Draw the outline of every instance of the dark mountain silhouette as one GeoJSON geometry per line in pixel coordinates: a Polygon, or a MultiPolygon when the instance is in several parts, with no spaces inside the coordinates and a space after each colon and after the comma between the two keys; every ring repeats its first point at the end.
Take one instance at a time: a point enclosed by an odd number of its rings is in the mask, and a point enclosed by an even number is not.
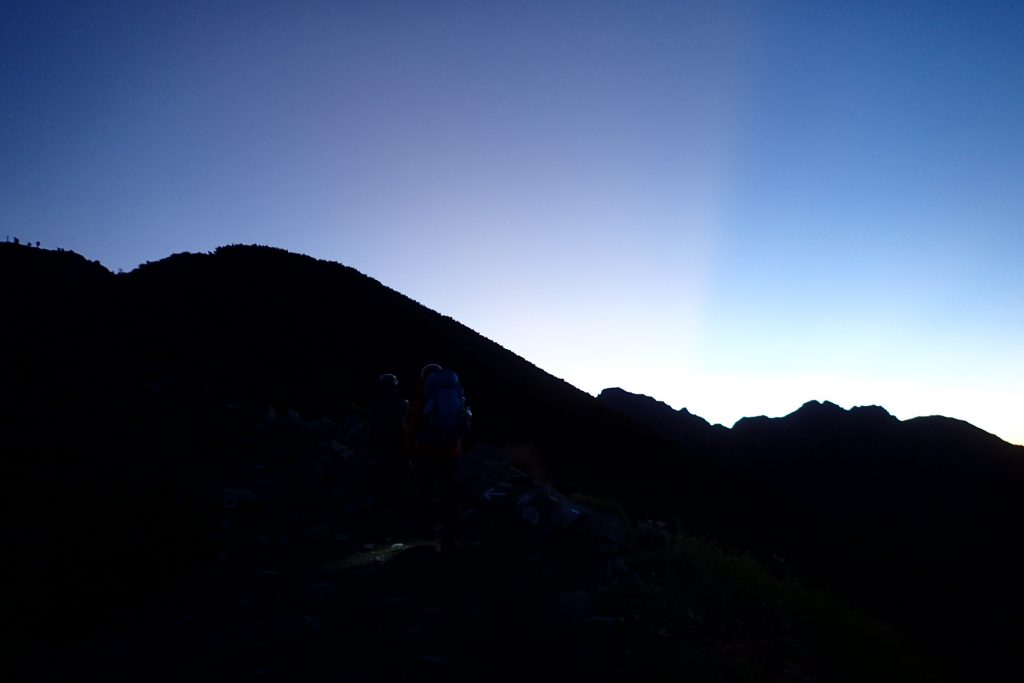
{"type": "MultiPolygon", "coordinates": [[[[730,430],[647,398],[608,389],[598,401],[461,325],[347,267],[266,247],[224,247],[211,254],[179,254],[118,276],[75,254],[0,243],[0,285],[6,293],[0,426],[14,586],[8,610],[22,626],[29,662],[48,657],[48,646],[98,662],[102,648],[75,651],[69,642],[112,624],[151,624],[137,638],[206,655],[228,676],[246,649],[274,652],[275,665],[246,660],[246,671],[282,676],[280,660],[307,652],[300,678],[325,677],[336,638],[346,642],[352,680],[476,678],[486,659],[503,653],[478,641],[487,632],[539,651],[552,623],[573,622],[572,645],[597,667],[592,676],[660,675],[663,662],[685,662],[681,675],[737,679],[747,659],[764,678],[802,680],[785,660],[795,658],[837,680],[858,680],[852,659],[873,660],[792,634],[774,650],[763,646],[763,634],[725,629],[727,621],[804,634],[776,610],[731,605],[718,619],[705,620],[722,601],[683,592],[683,624],[607,632],[615,608],[598,604],[592,568],[615,559],[594,549],[627,545],[623,538],[595,540],[602,509],[623,506],[631,519],[655,518],[773,563],[784,556],[785,570],[889,620],[954,676],[1008,672],[1022,599],[1013,530],[1021,511],[1021,451],[965,423],[940,417],[898,422],[879,407],[851,410],[811,402],[787,418],[742,420],[730,430]],[[409,394],[414,376],[427,361],[457,369],[475,415],[470,450],[487,473],[468,478],[464,545],[478,549],[458,569],[496,578],[448,588],[459,618],[438,629],[451,636],[481,629],[473,654],[433,656],[413,632],[448,608],[433,588],[410,577],[440,570],[426,555],[394,574],[407,583],[400,596],[390,595],[384,569],[340,567],[337,554],[379,553],[385,529],[367,492],[365,414],[378,373],[395,372],[409,394]],[[195,643],[167,625],[169,609],[183,623],[200,615],[212,624],[195,643]],[[567,494],[590,495],[586,524],[575,522],[567,494]],[[649,664],[600,659],[642,649],[649,664]],[[705,657],[724,637],[740,655],[705,657]],[[224,650],[211,646],[223,630],[243,632],[224,650]],[[378,608],[403,613],[390,627],[371,614],[378,608]],[[373,674],[373,656],[406,668],[373,674]],[[509,595],[517,596],[523,609],[498,616],[509,595]],[[388,638],[398,638],[400,658],[379,648],[388,638]],[[363,634],[354,614],[370,619],[372,631],[363,634]],[[306,595],[320,582],[332,597],[306,595]],[[457,668],[419,670],[443,660],[457,668]],[[235,599],[248,617],[225,607],[235,599]]],[[[519,656],[522,666],[502,668],[510,680],[544,658],[519,656]]],[[[658,553],[685,547],[705,558],[719,558],[699,545],[668,543],[658,553]]],[[[708,578],[690,554],[683,576],[708,578]]],[[[639,591],[658,606],[666,596],[639,591]]],[[[140,640],[138,657],[156,655],[140,640]]],[[[847,649],[867,642],[843,636],[847,649]]]]}
{"type": "MultiPolygon", "coordinates": [[[[286,499],[255,536],[272,539],[281,525],[303,539],[309,519],[329,520],[351,539],[379,542],[362,514],[364,496],[349,492],[340,512],[325,492],[335,486],[318,477],[321,495],[311,495],[307,470],[344,472],[319,461],[284,463],[280,451],[310,452],[312,437],[281,415],[319,416],[338,424],[318,440],[358,451],[360,418],[373,395],[377,374],[388,370],[400,376],[406,393],[425,362],[439,362],[458,370],[474,412],[473,442],[502,452],[535,479],[554,482],[562,490],[641,501],[652,490],[642,477],[620,479],[624,460],[639,471],[672,472],[655,486],[664,511],[685,509],[710,521],[728,477],[700,458],[681,458],[671,442],[636,426],[583,393],[447,317],[435,313],[347,267],[265,247],[225,247],[212,254],[179,254],[118,276],[77,255],[0,244],[0,286],[5,291],[0,436],[5,466],[14,583],[22,588],[9,595],[10,605],[30,643],[65,642],[100,625],[157,612],[185,586],[219,571],[218,556],[232,557],[220,535],[225,499],[244,489],[244,499],[286,499]],[[681,491],[684,501],[668,502],[681,491]]],[[[265,557],[269,549],[259,545],[250,555],[265,557]]]]}
{"type": "MultiPolygon", "coordinates": [[[[434,312],[350,268],[266,247],[225,247],[212,254],[180,254],[117,276],[68,252],[56,253],[4,245],[0,285],[14,294],[9,311],[13,323],[3,351],[14,361],[3,408],[15,424],[30,425],[37,416],[71,422],[85,434],[112,420],[111,411],[130,422],[146,395],[165,378],[173,378],[174,391],[211,400],[240,401],[318,415],[335,415],[370,396],[376,375],[386,369],[397,373],[408,389],[424,363],[435,361],[458,369],[477,415],[473,432],[480,441],[522,443],[538,451],[547,475],[568,489],[581,487],[603,495],[627,456],[639,472],[654,467],[672,469],[682,483],[664,487],[675,492],[688,481],[717,479],[716,466],[697,457],[680,459],[673,443],[636,427],[586,394],[451,319],[434,312]]],[[[615,489],[635,487],[630,496],[647,499],[649,483],[618,482],[615,489]]],[[[692,491],[694,499],[713,499],[704,486],[692,491]]]]}
{"type": "Polygon", "coordinates": [[[717,450],[723,439],[727,438],[728,430],[721,425],[712,425],[707,421],[683,408],[677,411],[666,404],[654,398],[630,393],[619,388],[604,389],[598,399],[616,411],[652,429],[688,449],[704,452],[717,450]]]}
{"type": "Polygon", "coordinates": [[[1012,539],[1024,509],[1024,450],[962,421],[943,417],[923,417],[901,422],[878,405],[845,410],[832,403],[811,401],[784,418],[741,418],[732,429],[713,427],[684,411],[677,411],[649,397],[608,388],[598,397],[601,401],[688,448],[700,447],[758,492],[748,503],[750,545],[783,554],[799,565],[803,573],[890,614],[912,615],[927,638],[948,652],[987,654],[986,661],[996,661],[1015,636],[1024,594],[1021,587],[1024,555],[1012,539]]]}

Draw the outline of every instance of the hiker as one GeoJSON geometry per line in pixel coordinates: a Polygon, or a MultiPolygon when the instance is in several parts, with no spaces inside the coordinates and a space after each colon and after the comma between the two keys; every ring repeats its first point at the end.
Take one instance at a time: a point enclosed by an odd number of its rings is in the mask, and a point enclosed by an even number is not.
{"type": "Polygon", "coordinates": [[[455,477],[458,461],[462,451],[462,441],[468,422],[468,414],[462,388],[455,372],[435,364],[429,364],[423,368],[406,429],[406,452],[411,456],[416,478],[421,512],[432,533],[437,516],[434,509],[435,492],[440,497],[441,552],[448,553],[453,547],[456,514],[455,505],[455,477]]]}
{"type": "Polygon", "coordinates": [[[369,421],[369,439],[376,475],[377,496],[393,522],[402,515],[406,501],[407,476],[408,468],[406,460],[403,456],[403,443],[409,404],[399,393],[399,380],[394,374],[386,373],[378,376],[375,399],[370,408],[369,421]]]}

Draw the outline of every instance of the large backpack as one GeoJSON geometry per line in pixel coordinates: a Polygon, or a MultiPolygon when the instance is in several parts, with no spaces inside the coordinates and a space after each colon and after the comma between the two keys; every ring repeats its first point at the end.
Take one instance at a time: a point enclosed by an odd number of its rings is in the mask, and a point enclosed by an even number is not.
{"type": "Polygon", "coordinates": [[[455,446],[462,434],[464,423],[464,396],[457,374],[449,369],[442,369],[429,375],[424,388],[424,417],[423,440],[428,443],[440,446],[455,446]]]}

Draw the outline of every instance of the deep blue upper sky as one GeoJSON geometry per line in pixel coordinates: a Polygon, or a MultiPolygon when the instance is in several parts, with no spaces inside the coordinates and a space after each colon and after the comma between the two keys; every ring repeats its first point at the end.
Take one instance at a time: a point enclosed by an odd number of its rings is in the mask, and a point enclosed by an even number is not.
{"type": "Polygon", "coordinates": [[[785,414],[809,399],[885,406],[901,418],[938,413],[961,417],[1016,443],[1024,443],[1024,13],[1020,2],[212,2],[7,2],[0,5],[0,219],[5,234],[75,250],[116,270],[181,251],[204,251],[226,243],[266,243],[345,263],[471,326],[589,392],[617,384],[727,424],[746,414],[785,414]]]}

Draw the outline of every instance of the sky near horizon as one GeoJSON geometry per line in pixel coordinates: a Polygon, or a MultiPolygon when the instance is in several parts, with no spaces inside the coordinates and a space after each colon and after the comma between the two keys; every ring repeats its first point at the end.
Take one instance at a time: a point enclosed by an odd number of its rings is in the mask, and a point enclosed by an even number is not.
{"type": "Polygon", "coordinates": [[[76,251],[116,271],[183,251],[206,251],[228,243],[264,243],[349,265],[470,327],[591,394],[613,385],[652,396],[727,426],[746,415],[784,415],[812,398],[852,406],[878,403],[900,418],[939,414],[961,418],[1016,444],[1024,439],[1024,2],[388,2],[1,1],[0,9],[0,219],[4,234],[76,251]]]}

